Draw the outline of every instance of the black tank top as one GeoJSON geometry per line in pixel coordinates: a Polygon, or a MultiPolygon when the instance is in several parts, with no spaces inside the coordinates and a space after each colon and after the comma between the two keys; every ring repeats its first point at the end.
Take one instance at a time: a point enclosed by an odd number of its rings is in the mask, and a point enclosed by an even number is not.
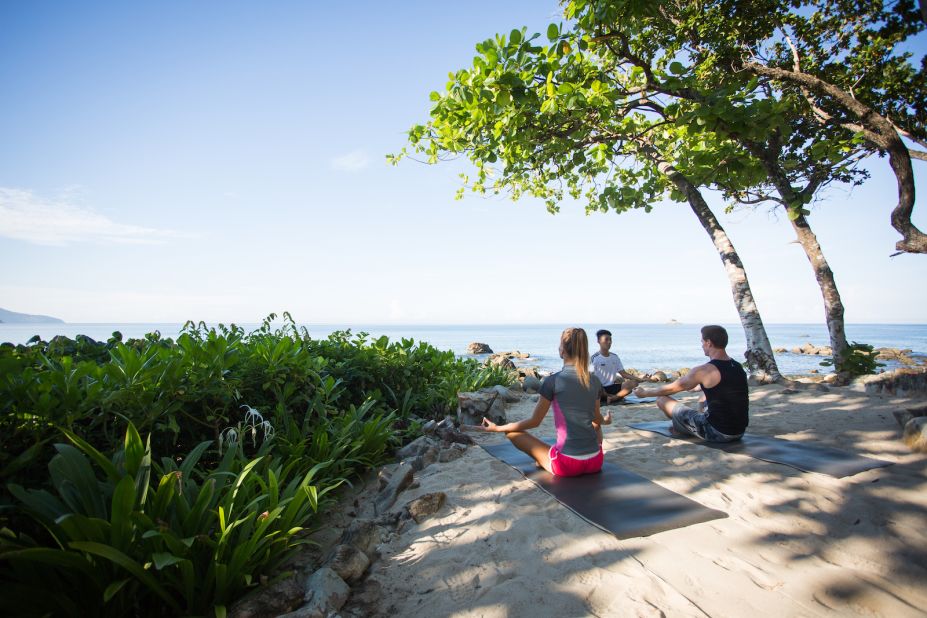
{"type": "Polygon", "coordinates": [[[710,360],[709,363],[715,366],[721,374],[721,380],[714,388],[701,387],[706,396],[708,420],[713,427],[720,432],[729,435],[741,435],[748,426],[748,417],[749,399],[746,373],[738,362],[731,360],[710,360]]]}

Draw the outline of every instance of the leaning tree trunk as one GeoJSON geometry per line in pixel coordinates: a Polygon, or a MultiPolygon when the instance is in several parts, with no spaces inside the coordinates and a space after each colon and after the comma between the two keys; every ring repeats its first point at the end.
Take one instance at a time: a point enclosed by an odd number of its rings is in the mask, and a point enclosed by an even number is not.
{"type": "Polygon", "coordinates": [[[754,62],[746,62],[743,67],[759,76],[790,82],[833,100],[837,104],[858,118],[859,124],[843,123],[846,128],[860,132],[869,143],[888,154],[890,166],[896,178],[898,202],[891,214],[891,224],[903,237],[896,244],[896,249],[901,252],[927,254],[927,236],[911,222],[915,201],[915,185],[910,153],[891,121],[837,86],[807,73],[762,65],[754,62]]]}
{"type": "Polygon", "coordinates": [[[728,276],[734,301],[745,333],[747,348],[745,355],[752,377],[762,383],[785,381],[779,370],[768,337],[750,287],[744,267],[733,245],[722,226],[708,206],[697,187],[668,163],[660,162],[657,166],[686,196],[690,206],[701,224],[710,237],[721,258],[728,276]]]}
{"type": "Polygon", "coordinates": [[[804,215],[798,213],[797,218],[790,220],[799,242],[802,247],[812,267],[823,297],[825,308],[825,315],[833,356],[835,370],[842,371],[849,349],[845,334],[844,315],[844,309],[834,276],[815,235],[812,231],[804,215]]]}

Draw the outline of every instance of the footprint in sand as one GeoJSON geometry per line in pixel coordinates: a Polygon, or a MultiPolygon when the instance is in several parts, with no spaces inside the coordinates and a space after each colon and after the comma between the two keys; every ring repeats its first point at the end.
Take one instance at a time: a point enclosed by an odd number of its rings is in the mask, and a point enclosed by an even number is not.
{"type": "Polygon", "coordinates": [[[782,587],[784,583],[776,579],[762,569],[752,564],[734,556],[727,556],[713,559],[713,563],[728,571],[745,573],[752,582],[757,586],[765,590],[772,591],[782,587]]]}

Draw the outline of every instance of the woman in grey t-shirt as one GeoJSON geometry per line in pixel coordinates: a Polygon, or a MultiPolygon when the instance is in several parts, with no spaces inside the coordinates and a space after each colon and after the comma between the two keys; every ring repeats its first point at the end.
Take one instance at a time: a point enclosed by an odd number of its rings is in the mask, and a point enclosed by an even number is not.
{"type": "Polygon", "coordinates": [[[539,400],[531,417],[518,422],[498,425],[485,418],[480,426],[473,429],[491,432],[502,432],[519,449],[533,457],[540,467],[558,476],[574,476],[600,471],[603,461],[601,426],[611,423],[611,414],[601,415],[599,398],[601,383],[597,377],[589,373],[588,337],[582,328],[567,328],[561,335],[560,354],[564,361],[563,369],[547,377],[542,383],[539,400]],[[552,446],[529,434],[525,430],[538,427],[552,406],[558,439],[552,446]]]}

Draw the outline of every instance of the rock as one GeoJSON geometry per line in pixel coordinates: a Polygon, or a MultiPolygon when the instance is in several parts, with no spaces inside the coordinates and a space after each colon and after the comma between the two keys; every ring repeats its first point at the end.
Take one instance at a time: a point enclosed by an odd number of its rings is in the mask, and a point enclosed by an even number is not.
{"type": "Polygon", "coordinates": [[[429,516],[439,511],[446,501],[446,494],[443,492],[437,492],[426,494],[413,500],[406,504],[406,509],[412,518],[416,523],[420,523],[429,516]]]}
{"type": "Polygon", "coordinates": [[[791,349],[791,353],[796,354],[803,354],[802,348],[800,347],[794,347],[791,349]]]}
{"type": "Polygon", "coordinates": [[[651,376],[652,381],[657,382],[663,382],[667,381],[667,374],[662,371],[655,371],[651,376]]]}
{"type": "Polygon", "coordinates": [[[532,376],[526,376],[523,382],[523,387],[526,392],[531,393],[535,393],[539,391],[541,387],[541,380],[536,377],[532,376]]]}
{"type": "Polygon", "coordinates": [[[529,377],[538,378],[540,377],[539,368],[536,366],[522,366],[516,368],[520,377],[525,378],[529,377]]]}
{"type": "Polygon", "coordinates": [[[799,347],[801,354],[813,354],[816,348],[812,343],[808,342],[799,347]]]}
{"type": "Polygon", "coordinates": [[[398,464],[388,464],[381,467],[377,472],[378,484],[378,490],[382,490],[387,484],[398,466],[398,464]]]}
{"type": "Polygon", "coordinates": [[[466,434],[452,427],[446,427],[438,430],[438,436],[446,443],[452,443],[466,445],[475,444],[474,440],[466,434]]]}
{"type": "Polygon", "coordinates": [[[425,423],[422,427],[422,431],[424,435],[433,435],[435,431],[437,425],[437,421],[433,420],[429,420],[429,421],[425,423]]]}
{"type": "Polygon", "coordinates": [[[444,463],[450,462],[460,458],[467,451],[467,447],[461,444],[454,443],[449,447],[441,450],[438,456],[438,461],[444,463]]]}
{"type": "Polygon", "coordinates": [[[914,452],[927,453],[927,417],[921,416],[910,419],[905,425],[904,428],[903,440],[914,452]]]}
{"type": "Polygon", "coordinates": [[[404,460],[412,458],[422,454],[430,447],[433,446],[430,439],[426,436],[420,436],[420,437],[406,445],[397,451],[397,458],[400,460],[404,460]]]}
{"type": "Polygon", "coordinates": [[[411,465],[406,463],[402,463],[397,468],[390,478],[388,484],[378,493],[374,504],[376,514],[385,513],[394,503],[397,497],[413,480],[413,469],[411,465]]]}
{"type": "Polygon", "coordinates": [[[812,369],[808,371],[810,372],[808,373],[812,374],[816,374],[820,373],[819,370],[816,369],[812,369]]]}
{"type": "Polygon", "coordinates": [[[308,579],[305,586],[306,590],[305,597],[306,604],[299,611],[309,612],[304,616],[315,616],[310,612],[318,612],[320,616],[325,616],[340,609],[347,600],[350,594],[350,587],[338,575],[332,568],[322,567],[313,573],[308,579]]]}
{"type": "Polygon", "coordinates": [[[380,532],[375,521],[364,519],[354,519],[343,533],[340,543],[344,545],[349,545],[363,552],[370,558],[374,555],[376,546],[380,541],[380,532]]]}
{"type": "Polygon", "coordinates": [[[522,359],[526,359],[530,358],[530,354],[521,352],[517,350],[507,353],[510,357],[515,358],[522,359]]]}
{"type": "Polygon", "coordinates": [[[438,460],[439,449],[431,445],[424,453],[404,461],[412,465],[414,471],[417,472],[422,470],[438,460]]]}
{"type": "Polygon", "coordinates": [[[359,580],[370,564],[370,560],[364,552],[351,545],[344,544],[337,546],[332,557],[327,564],[340,578],[346,582],[351,582],[359,580]]]}
{"type": "Polygon", "coordinates": [[[861,386],[865,392],[872,394],[882,394],[895,396],[921,395],[927,392],[927,367],[909,368],[905,367],[876,375],[864,376],[855,380],[855,385],[861,386]]]}
{"type": "Polygon", "coordinates": [[[927,405],[922,405],[904,409],[893,411],[893,415],[898,423],[900,427],[904,428],[909,421],[914,418],[927,416],[927,405]]]}
{"type": "Polygon", "coordinates": [[[476,342],[471,342],[467,347],[467,354],[493,354],[493,351],[488,344],[476,342]]]}
{"type": "Polygon", "coordinates": [[[268,586],[260,586],[232,605],[228,614],[229,618],[262,618],[291,611],[300,606],[304,601],[304,586],[300,578],[294,575],[278,581],[268,586]]]}
{"type": "Polygon", "coordinates": [[[470,392],[458,393],[458,402],[457,419],[460,424],[469,425],[479,425],[484,417],[488,418],[496,423],[506,423],[505,402],[496,391],[490,393],[478,392],[470,392]]]}
{"type": "Polygon", "coordinates": [[[507,356],[500,354],[493,354],[486,360],[486,364],[492,366],[497,366],[502,367],[508,369],[515,369],[515,365],[511,358],[507,356]]]}
{"type": "Polygon", "coordinates": [[[787,352],[787,349],[782,347],[779,347],[774,349],[774,353],[778,354],[787,352]]]}
{"type": "Polygon", "coordinates": [[[496,394],[506,403],[515,403],[520,401],[521,396],[507,387],[500,385],[496,385],[494,386],[485,388],[480,390],[479,393],[496,394]]]}
{"type": "Polygon", "coordinates": [[[536,402],[538,401],[540,397],[539,394],[535,394],[531,395],[530,399],[532,402],[536,402]]]}

